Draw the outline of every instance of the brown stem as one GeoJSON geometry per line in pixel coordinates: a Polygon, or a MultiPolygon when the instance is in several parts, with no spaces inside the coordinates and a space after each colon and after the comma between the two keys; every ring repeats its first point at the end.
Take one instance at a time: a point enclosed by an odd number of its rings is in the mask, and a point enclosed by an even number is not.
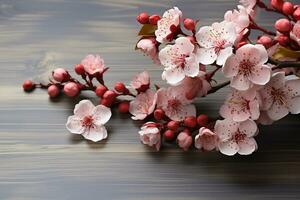
{"type": "Polygon", "coordinates": [[[272,8],[268,7],[263,1],[259,0],[257,2],[257,6],[265,10],[266,11],[272,12],[280,14],[284,16],[289,20],[291,21],[292,20],[289,15],[287,15],[282,12],[272,8]]]}
{"type": "Polygon", "coordinates": [[[264,33],[268,35],[275,36],[276,36],[276,33],[272,31],[270,31],[260,26],[255,22],[254,21],[250,16],[251,25],[250,23],[249,28],[251,29],[258,30],[263,32],[264,33]]]}
{"type": "Polygon", "coordinates": [[[220,89],[224,87],[225,87],[230,84],[230,81],[225,81],[227,82],[224,82],[216,86],[212,87],[212,89],[208,91],[208,94],[211,94],[216,92],[220,89]]]}
{"type": "Polygon", "coordinates": [[[275,65],[277,65],[271,69],[273,70],[285,68],[291,67],[294,68],[300,68],[300,61],[278,61],[271,58],[270,57],[268,63],[275,65]]]}

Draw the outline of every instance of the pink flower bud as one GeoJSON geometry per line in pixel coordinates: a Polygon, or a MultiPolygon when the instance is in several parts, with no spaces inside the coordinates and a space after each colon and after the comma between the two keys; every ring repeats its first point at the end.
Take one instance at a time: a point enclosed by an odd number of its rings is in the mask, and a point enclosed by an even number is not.
{"type": "Polygon", "coordinates": [[[105,86],[101,85],[100,85],[96,88],[95,92],[98,97],[103,97],[104,93],[108,90],[107,89],[105,86]]]}
{"type": "Polygon", "coordinates": [[[283,4],[283,0],[271,0],[271,4],[273,8],[279,11],[283,10],[282,9],[283,4]]]}
{"type": "Polygon", "coordinates": [[[164,111],[160,109],[156,109],[154,112],[154,118],[157,120],[162,120],[163,119],[165,115],[164,111]]]}
{"type": "Polygon", "coordinates": [[[278,35],[278,37],[277,35],[275,39],[278,41],[279,44],[283,46],[287,46],[290,40],[289,37],[288,37],[284,35],[278,35]]]}
{"type": "Polygon", "coordinates": [[[158,15],[151,15],[149,18],[149,23],[153,25],[157,25],[157,22],[162,18],[158,15]]]}
{"type": "Polygon", "coordinates": [[[164,133],[164,138],[168,141],[173,141],[175,139],[175,135],[174,131],[170,130],[166,130],[164,133]]]}
{"type": "Polygon", "coordinates": [[[169,121],[167,125],[168,129],[169,129],[173,131],[177,131],[177,130],[179,127],[179,122],[175,121],[170,121],[170,123],[169,121]]]}
{"type": "Polygon", "coordinates": [[[143,12],[139,14],[136,18],[137,21],[142,24],[147,24],[149,21],[149,17],[148,13],[144,12],[143,12]]]}
{"type": "Polygon", "coordinates": [[[33,90],[35,88],[35,84],[30,80],[26,80],[22,83],[24,84],[22,85],[24,90],[28,92],[33,90]]]}
{"type": "Polygon", "coordinates": [[[189,18],[186,18],[184,21],[184,26],[187,30],[194,31],[195,29],[196,24],[194,20],[189,18]]]}
{"type": "Polygon", "coordinates": [[[180,148],[181,148],[185,151],[187,151],[192,144],[193,140],[191,135],[190,135],[186,132],[181,132],[177,137],[177,142],[180,148]]]}
{"type": "Polygon", "coordinates": [[[275,26],[276,30],[283,33],[289,32],[292,28],[292,25],[289,20],[282,18],[284,19],[280,19],[276,21],[275,26]]]}
{"type": "Polygon", "coordinates": [[[125,102],[121,102],[118,106],[118,111],[121,113],[128,113],[129,111],[129,102],[127,101],[123,101],[125,102]]]}
{"type": "Polygon", "coordinates": [[[266,47],[264,48],[268,48],[267,49],[271,47],[273,43],[272,37],[271,39],[269,36],[264,35],[260,37],[257,41],[258,44],[262,44],[262,45],[266,47]]]}
{"type": "Polygon", "coordinates": [[[114,87],[114,89],[119,93],[123,93],[121,94],[128,92],[128,90],[124,84],[125,83],[119,82],[117,82],[114,87]]]}
{"type": "Polygon", "coordinates": [[[54,70],[52,74],[52,78],[53,77],[55,81],[59,82],[63,82],[68,80],[69,77],[67,71],[65,69],[61,68],[58,68],[54,70]]]}
{"type": "Polygon", "coordinates": [[[284,2],[282,8],[283,13],[287,15],[292,15],[294,11],[294,5],[290,2],[284,2]]]}
{"type": "Polygon", "coordinates": [[[293,14],[293,18],[298,21],[299,19],[300,21],[300,7],[297,7],[293,14]]]}
{"type": "Polygon", "coordinates": [[[84,75],[85,74],[85,70],[83,65],[82,64],[78,64],[76,65],[75,66],[75,72],[79,75],[84,75]]]}
{"type": "Polygon", "coordinates": [[[197,123],[197,121],[196,117],[192,116],[188,117],[187,116],[184,120],[184,125],[187,127],[192,128],[196,127],[197,123]]]}
{"type": "Polygon", "coordinates": [[[67,83],[64,87],[64,92],[67,96],[72,97],[74,97],[78,95],[80,91],[80,90],[77,84],[73,82],[71,82],[67,83]]]}
{"type": "Polygon", "coordinates": [[[48,95],[52,98],[54,98],[58,96],[60,92],[60,90],[56,85],[52,85],[48,87],[48,95]]]}
{"type": "Polygon", "coordinates": [[[209,119],[207,115],[203,114],[202,114],[197,117],[197,121],[198,125],[203,126],[201,127],[206,127],[209,121],[209,119]]]}
{"type": "Polygon", "coordinates": [[[103,98],[106,99],[107,99],[113,102],[117,96],[117,95],[114,91],[108,90],[104,93],[103,98]]]}

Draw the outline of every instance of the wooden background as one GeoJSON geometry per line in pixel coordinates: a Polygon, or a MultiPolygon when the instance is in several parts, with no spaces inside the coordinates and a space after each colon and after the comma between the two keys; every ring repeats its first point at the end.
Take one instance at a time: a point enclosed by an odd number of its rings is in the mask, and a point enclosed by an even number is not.
{"type": "MultiPolygon", "coordinates": [[[[64,199],[68,200],[97,199],[127,199],[131,200],[152,199],[170,199],[174,200],[207,199],[300,199],[300,131],[299,116],[290,116],[270,127],[262,127],[258,137],[259,151],[247,157],[226,157],[217,152],[205,153],[194,151],[185,153],[174,147],[165,148],[159,153],[154,152],[140,144],[137,133],[139,127],[126,116],[115,115],[108,125],[110,134],[108,141],[95,144],[83,140],[68,133],[64,126],[66,119],[72,112],[74,105],[85,95],[75,99],[61,98],[54,102],[49,100],[45,91],[36,91],[31,94],[24,93],[20,86],[24,79],[31,78],[47,80],[47,76],[54,67],[62,66],[69,69],[88,53],[99,53],[105,58],[106,64],[111,68],[105,79],[111,86],[115,80],[126,81],[136,73],[148,69],[155,80],[160,82],[161,68],[153,65],[150,60],[134,50],[138,26],[135,21],[135,15],[142,10],[152,13],[161,13],[166,9],[176,5],[189,17],[199,18],[202,24],[208,24],[221,19],[226,10],[234,8],[236,1],[224,0],[191,0],[187,1],[145,0],[0,0],[0,175],[0,200],[64,199]]],[[[227,90],[209,97],[203,98],[197,103],[199,111],[215,116],[227,90]]],[[[269,26],[273,17],[260,12],[258,16],[263,26],[269,26]]]]}

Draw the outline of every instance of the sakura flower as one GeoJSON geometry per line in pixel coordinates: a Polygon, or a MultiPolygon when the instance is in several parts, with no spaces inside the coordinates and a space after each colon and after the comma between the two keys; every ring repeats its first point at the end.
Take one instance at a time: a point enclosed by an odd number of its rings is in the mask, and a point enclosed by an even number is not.
{"type": "Polygon", "coordinates": [[[198,75],[199,71],[199,64],[196,58],[196,56],[193,52],[194,50],[194,46],[188,38],[184,37],[181,37],[176,40],[174,45],[168,45],[159,52],[159,59],[161,63],[165,68],[162,77],[165,81],[166,79],[169,84],[176,84],[183,80],[186,76],[190,77],[194,77],[198,75]]]}
{"type": "Polygon", "coordinates": [[[184,119],[185,117],[190,116],[196,116],[196,109],[191,100],[188,100],[185,95],[184,88],[180,86],[175,86],[177,87],[161,88],[157,93],[158,97],[157,98],[157,108],[159,108],[163,110],[168,117],[172,120],[176,121],[180,121],[184,119]]]}
{"type": "Polygon", "coordinates": [[[220,115],[224,118],[229,118],[233,120],[234,121],[240,122],[249,119],[255,120],[258,119],[260,113],[259,106],[260,100],[259,102],[259,97],[257,94],[256,90],[254,88],[250,90],[245,92],[244,92],[233,90],[231,92],[228,96],[224,104],[224,105],[221,106],[220,111],[220,115]]]}
{"type": "Polygon", "coordinates": [[[103,72],[105,68],[104,61],[99,55],[87,55],[81,62],[81,63],[84,67],[84,69],[88,74],[93,75],[99,72],[100,73],[102,73],[103,72]]]}
{"type": "Polygon", "coordinates": [[[158,42],[162,43],[170,41],[174,32],[174,30],[176,30],[180,23],[180,20],[182,16],[182,12],[176,7],[172,8],[174,9],[170,9],[165,12],[162,17],[157,23],[157,30],[155,31],[156,39],[158,42]]]}
{"type": "Polygon", "coordinates": [[[292,39],[298,43],[299,46],[300,44],[300,21],[297,21],[297,22],[294,26],[291,32],[290,31],[290,35],[291,39],[292,39]]]}
{"type": "Polygon", "coordinates": [[[201,27],[197,34],[196,33],[196,38],[198,42],[201,47],[198,49],[197,54],[200,63],[206,65],[214,63],[216,60],[218,65],[223,65],[228,57],[232,54],[232,46],[233,46],[237,36],[234,24],[230,22],[224,21],[220,23],[213,23],[212,26],[207,26],[201,27]]]}
{"type": "Polygon", "coordinates": [[[144,119],[154,111],[155,107],[156,106],[157,96],[156,92],[151,91],[153,90],[148,89],[146,92],[138,94],[135,99],[130,102],[129,112],[133,115],[132,119],[137,120],[142,120],[144,119]]]}
{"type": "Polygon", "coordinates": [[[139,130],[140,139],[142,143],[151,147],[155,147],[157,151],[159,151],[161,144],[161,138],[160,131],[157,126],[156,126],[154,122],[147,122],[142,126],[140,132],[139,130]]]}
{"type": "Polygon", "coordinates": [[[144,38],[146,39],[141,39],[137,44],[137,48],[141,50],[146,55],[150,57],[154,62],[154,63],[158,64],[161,62],[158,59],[158,47],[157,49],[155,38],[144,38]]]}
{"type": "Polygon", "coordinates": [[[191,135],[189,133],[185,132],[182,132],[178,134],[177,138],[177,142],[180,148],[181,148],[185,151],[187,151],[192,144],[193,140],[191,135]]]}
{"type": "Polygon", "coordinates": [[[241,155],[248,155],[254,152],[257,148],[257,144],[254,138],[253,137],[258,131],[257,126],[255,122],[251,120],[247,120],[242,122],[235,122],[230,119],[226,119],[222,120],[218,120],[215,125],[214,130],[217,135],[218,135],[219,139],[218,148],[222,154],[224,154],[230,156],[234,155],[237,153],[241,155]]]}
{"type": "Polygon", "coordinates": [[[147,71],[145,71],[143,72],[138,74],[134,76],[130,84],[130,86],[140,92],[142,92],[146,91],[149,87],[150,83],[150,79],[149,75],[147,71]]]}
{"type": "Polygon", "coordinates": [[[300,79],[294,76],[287,76],[286,78],[284,72],[278,72],[273,75],[270,81],[264,88],[260,90],[260,92],[262,99],[262,110],[265,110],[270,119],[275,121],[280,119],[286,116],[289,112],[293,114],[300,114],[300,79]]]}
{"type": "Polygon", "coordinates": [[[211,151],[217,147],[218,143],[218,136],[213,132],[207,128],[203,127],[201,127],[198,134],[195,137],[195,147],[198,149],[202,149],[207,151],[211,151]]]}
{"type": "Polygon", "coordinates": [[[270,79],[271,75],[271,68],[265,64],[268,60],[268,54],[264,46],[248,44],[243,46],[237,50],[235,55],[231,55],[226,61],[223,67],[223,71],[226,77],[231,78],[231,86],[238,90],[247,90],[253,86],[253,84],[261,85],[265,85],[270,79]]]}
{"type": "Polygon", "coordinates": [[[231,10],[226,12],[224,16],[225,21],[233,23],[236,29],[236,33],[240,33],[249,26],[250,21],[248,12],[247,12],[246,8],[240,5],[238,5],[238,10],[234,9],[236,10],[231,11],[231,10]]]}
{"type": "Polygon", "coordinates": [[[107,138],[107,131],[104,125],[109,120],[111,116],[111,112],[110,108],[108,108],[102,105],[94,106],[91,101],[87,100],[81,100],[75,107],[74,111],[74,115],[70,116],[66,124],[66,128],[72,133],[76,134],[80,134],[85,138],[92,141],[96,142],[104,139],[107,138]]]}

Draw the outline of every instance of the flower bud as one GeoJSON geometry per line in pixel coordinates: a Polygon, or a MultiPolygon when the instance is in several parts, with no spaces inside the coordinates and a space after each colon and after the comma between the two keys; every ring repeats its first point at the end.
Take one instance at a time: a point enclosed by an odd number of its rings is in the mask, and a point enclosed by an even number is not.
{"type": "Polygon", "coordinates": [[[279,11],[283,10],[282,9],[283,4],[283,0],[271,0],[271,4],[273,8],[279,11]]]}
{"type": "Polygon", "coordinates": [[[179,146],[180,147],[185,151],[187,151],[192,144],[193,140],[191,135],[186,132],[181,132],[177,137],[177,142],[179,146]]]}
{"type": "Polygon", "coordinates": [[[290,2],[284,2],[282,8],[283,13],[287,15],[292,15],[294,11],[294,5],[290,2]]]}
{"type": "Polygon", "coordinates": [[[147,24],[149,21],[149,17],[148,13],[144,12],[143,12],[139,14],[136,18],[137,21],[141,24],[147,24]]]}
{"type": "Polygon", "coordinates": [[[67,96],[72,97],[74,97],[78,95],[80,91],[80,90],[77,84],[73,82],[71,82],[67,83],[64,87],[64,92],[67,96]]]}
{"type": "Polygon", "coordinates": [[[111,107],[111,106],[113,103],[114,102],[110,99],[101,99],[100,102],[100,104],[106,106],[107,107],[111,107]]]}
{"type": "Polygon", "coordinates": [[[54,70],[52,74],[52,76],[54,80],[61,83],[62,82],[64,82],[68,80],[69,78],[69,76],[66,70],[62,68],[58,68],[54,70]]]}
{"type": "Polygon", "coordinates": [[[121,102],[118,106],[118,111],[121,113],[128,113],[129,111],[129,102],[127,101],[123,101],[125,102],[121,102]]]}
{"type": "Polygon", "coordinates": [[[187,19],[184,19],[184,26],[187,30],[194,31],[196,26],[196,24],[194,20],[189,18],[185,18],[187,19]]]}
{"type": "Polygon", "coordinates": [[[196,117],[192,116],[188,117],[187,116],[184,120],[184,125],[187,127],[192,128],[196,127],[197,123],[197,121],[196,117]]]}
{"type": "Polygon", "coordinates": [[[108,90],[103,94],[103,98],[106,99],[107,99],[113,102],[117,96],[117,95],[114,91],[108,90]]]}
{"type": "Polygon", "coordinates": [[[114,87],[114,88],[118,93],[122,93],[123,94],[128,92],[128,90],[125,85],[121,82],[117,82],[114,87]]]}
{"type": "Polygon", "coordinates": [[[28,92],[33,90],[34,88],[35,90],[35,84],[30,80],[26,80],[22,83],[24,84],[22,85],[24,90],[28,92]]]}
{"type": "Polygon", "coordinates": [[[264,47],[268,49],[269,48],[273,45],[273,41],[272,38],[271,38],[268,36],[264,35],[260,37],[257,41],[258,44],[262,44],[264,47]]]}
{"type": "Polygon", "coordinates": [[[162,120],[163,119],[165,115],[164,111],[160,109],[156,109],[154,112],[154,118],[157,120],[162,120]]]}
{"type": "Polygon", "coordinates": [[[95,92],[98,97],[103,97],[104,93],[108,90],[107,89],[105,86],[101,85],[100,85],[96,88],[95,92]]]}
{"type": "Polygon", "coordinates": [[[48,93],[49,97],[54,98],[58,96],[60,92],[60,89],[55,85],[51,85],[50,87],[49,85],[47,92],[48,90],[48,93]]]}
{"type": "Polygon", "coordinates": [[[157,25],[157,22],[162,18],[158,15],[151,15],[149,18],[149,23],[153,25],[157,25]]]}
{"type": "Polygon", "coordinates": [[[292,28],[292,25],[290,21],[286,19],[282,18],[284,19],[280,19],[276,21],[275,26],[276,30],[283,33],[289,32],[292,28]]]}
{"type": "Polygon", "coordinates": [[[179,122],[175,121],[170,121],[170,123],[169,121],[167,125],[168,129],[169,129],[173,131],[177,131],[177,130],[179,127],[179,122]]]}
{"type": "Polygon", "coordinates": [[[275,38],[281,46],[287,46],[288,45],[290,41],[289,37],[288,37],[284,35],[279,35],[275,37],[275,38]]]}
{"type": "Polygon", "coordinates": [[[207,115],[203,114],[202,114],[197,117],[197,121],[198,125],[205,127],[206,127],[209,121],[209,119],[207,115]]]}
{"type": "Polygon", "coordinates": [[[164,133],[164,138],[168,141],[173,141],[175,139],[175,135],[174,131],[170,130],[166,130],[164,133]]]}
{"type": "Polygon", "coordinates": [[[297,21],[300,20],[300,6],[296,8],[293,14],[293,18],[297,21]]]}
{"type": "Polygon", "coordinates": [[[79,64],[75,65],[75,72],[79,75],[85,75],[85,70],[83,65],[82,64],[79,64]]]}

